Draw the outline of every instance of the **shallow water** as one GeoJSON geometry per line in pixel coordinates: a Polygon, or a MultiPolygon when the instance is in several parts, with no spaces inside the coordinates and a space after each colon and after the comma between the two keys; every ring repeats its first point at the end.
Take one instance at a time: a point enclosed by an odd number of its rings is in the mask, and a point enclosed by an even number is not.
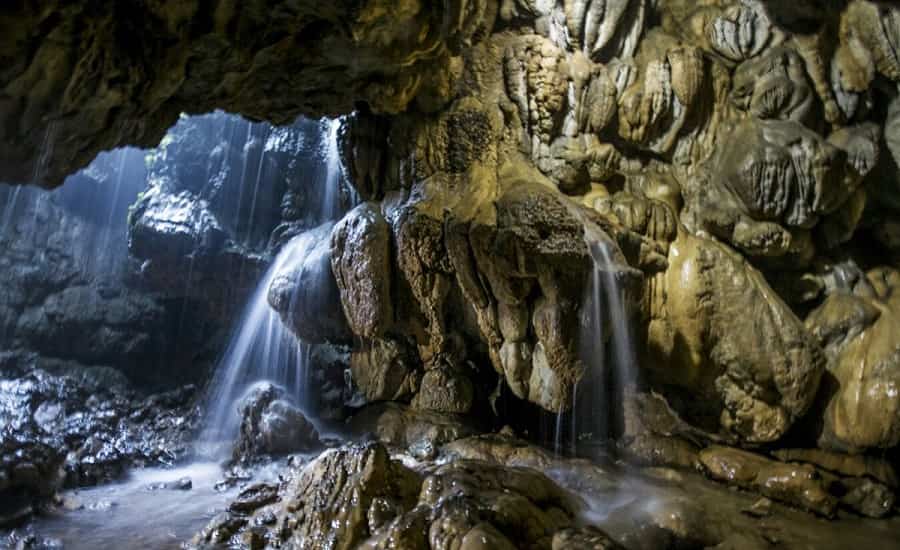
{"type": "Polygon", "coordinates": [[[224,472],[217,463],[197,463],[176,469],[150,469],[134,471],[125,482],[63,493],[64,506],[31,522],[28,529],[41,537],[60,541],[67,550],[92,550],[108,548],[123,549],[176,549],[193,536],[240,491],[235,487],[219,492],[214,485],[223,478],[224,472]],[[147,486],[175,481],[188,476],[194,485],[189,491],[163,488],[152,489],[147,486]]]}
{"type": "Polygon", "coordinates": [[[762,497],[758,494],[734,489],[708,480],[696,473],[659,468],[634,468],[618,464],[602,465],[585,461],[571,461],[545,471],[550,478],[582,499],[584,506],[578,519],[580,523],[599,527],[630,549],[655,548],[662,540],[648,535],[648,526],[663,526],[703,547],[721,544],[723,548],[749,549],[778,548],[797,550],[900,548],[900,515],[878,520],[864,518],[842,511],[833,519],[826,519],[773,501],[769,515],[757,516],[747,512],[762,497]]]}

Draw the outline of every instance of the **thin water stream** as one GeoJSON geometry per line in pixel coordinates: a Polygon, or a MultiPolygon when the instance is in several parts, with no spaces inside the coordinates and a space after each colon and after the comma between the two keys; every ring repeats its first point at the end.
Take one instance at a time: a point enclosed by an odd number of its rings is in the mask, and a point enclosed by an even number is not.
{"type": "Polygon", "coordinates": [[[577,455],[582,448],[602,447],[613,434],[616,417],[616,404],[621,396],[622,389],[636,382],[637,362],[634,338],[623,283],[623,274],[627,266],[613,256],[614,245],[602,231],[592,223],[585,223],[585,239],[592,261],[591,273],[582,304],[579,340],[579,355],[585,366],[584,376],[574,389],[571,410],[557,413],[553,442],[554,451],[558,454],[577,455]]]}

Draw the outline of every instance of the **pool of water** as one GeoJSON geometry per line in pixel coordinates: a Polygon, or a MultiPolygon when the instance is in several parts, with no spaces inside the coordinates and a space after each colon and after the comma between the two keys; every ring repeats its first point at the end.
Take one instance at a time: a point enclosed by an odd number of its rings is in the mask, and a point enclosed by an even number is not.
{"type": "Polygon", "coordinates": [[[62,494],[63,504],[59,509],[34,519],[29,526],[20,532],[32,532],[46,539],[54,539],[70,550],[95,550],[104,548],[129,549],[177,549],[203,527],[213,516],[222,511],[239,490],[236,486],[218,491],[215,485],[225,477],[222,469],[217,463],[197,463],[174,469],[149,469],[135,471],[123,482],[88,489],[69,491],[62,494]],[[190,478],[192,486],[189,490],[166,488],[160,486],[183,478],[190,478]]]}

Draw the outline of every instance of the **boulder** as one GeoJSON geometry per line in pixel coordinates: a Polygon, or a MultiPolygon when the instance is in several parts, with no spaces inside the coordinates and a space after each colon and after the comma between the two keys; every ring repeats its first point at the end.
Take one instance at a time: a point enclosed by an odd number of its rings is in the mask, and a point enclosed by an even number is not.
{"type": "Polygon", "coordinates": [[[417,409],[449,413],[461,414],[469,412],[473,408],[475,395],[472,382],[465,373],[451,367],[436,367],[426,371],[421,380],[419,390],[412,402],[412,406],[417,409]]]}
{"type": "Polygon", "coordinates": [[[276,271],[268,289],[268,302],[273,309],[278,312],[285,325],[301,340],[308,343],[344,343],[349,341],[351,334],[342,308],[340,291],[332,271],[332,259],[331,236],[333,224],[327,223],[295,238],[284,247],[291,247],[282,263],[274,267],[276,271]]]}
{"type": "Polygon", "coordinates": [[[900,353],[896,336],[900,330],[900,272],[891,267],[871,271],[849,291],[839,290],[831,294],[806,320],[807,327],[824,348],[829,357],[827,384],[823,386],[824,410],[819,444],[823,449],[856,454],[872,448],[886,449],[896,446],[900,441],[900,353]]]}
{"type": "Polygon", "coordinates": [[[880,457],[861,455],[852,455],[828,451],[820,449],[779,449],[772,452],[778,459],[787,462],[806,462],[841,476],[862,478],[867,477],[893,488],[900,486],[895,469],[888,460],[880,457]]]}
{"type": "Polygon", "coordinates": [[[383,506],[384,501],[394,504],[402,510],[410,510],[414,505],[422,483],[419,475],[392,459],[384,447],[377,444],[351,446],[327,452],[305,467],[286,488],[278,516],[276,531],[285,542],[301,546],[307,544],[338,549],[354,548],[371,535],[368,517],[372,508],[383,506]]]}
{"type": "Polygon", "coordinates": [[[608,535],[599,529],[594,527],[581,527],[579,528],[568,528],[560,531],[555,534],[552,541],[552,550],[622,550],[625,548],[608,535]]]}
{"type": "Polygon", "coordinates": [[[278,456],[298,452],[306,452],[322,447],[316,428],[297,407],[290,402],[283,390],[270,383],[260,383],[248,391],[241,401],[240,408],[241,421],[238,437],[232,453],[232,462],[246,464],[264,457],[278,456]]]}
{"type": "Polygon", "coordinates": [[[349,327],[356,336],[372,339],[382,337],[393,322],[393,307],[391,291],[392,268],[390,227],[382,215],[377,205],[373,203],[363,203],[346,215],[335,227],[332,233],[332,268],[340,294],[342,305],[349,327]]]}
{"type": "Polygon", "coordinates": [[[381,401],[407,401],[418,392],[422,375],[417,365],[417,358],[400,341],[388,339],[364,340],[350,355],[350,370],[354,382],[368,402],[381,401]]]}
{"type": "Polygon", "coordinates": [[[722,244],[682,232],[669,248],[669,266],[664,275],[657,275],[652,284],[667,291],[651,298],[648,331],[649,352],[643,358],[653,383],[676,389],[687,398],[672,403],[686,419],[712,432],[721,432],[749,444],[778,441],[812,404],[825,368],[825,357],[819,345],[809,334],[799,319],[769,286],[763,275],[739,255],[722,244]]]}
{"type": "Polygon", "coordinates": [[[393,448],[420,450],[426,454],[435,454],[439,448],[452,441],[473,435],[480,427],[470,418],[459,415],[420,410],[394,403],[376,403],[365,407],[353,416],[349,421],[352,432],[361,437],[372,436],[377,440],[393,448]]]}
{"type": "Polygon", "coordinates": [[[58,490],[64,487],[90,486],[119,479],[128,467],[165,466],[186,455],[195,420],[189,411],[193,387],[140,399],[127,388],[113,384],[115,377],[82,371],[79,377],[53,375],[37,369],[25,373],[3,372],[12,377],[0,380],[0,425],[5,426],[0,435],[0,524],[9,525],[24,521],[31,513],[48,505],[58,490]]]}
{"type": "MultiPolygon", "coordinates": [[[[383,445],[371,443],[364,445],[351,445],[329,450],[308,464],[293,467],[286,474],[289,480],[275,496],[271,488],[258,487],[245,490],[226,513],[216,518],[193,539],[192,547],[214,547],[236,537],[276,546],[385,549],[400,546],[407,548],[551,548],[556,533],[574,526],[574,516],[585,505],[537,470],[506,466],[484,461],[460,459],[448,464],[435,465],[416,471],[393,459],[383,445]]],[[[595,529],[559,534],[560,540],[605,541],[603,548],[617,548],[609,537],[595,529]]]]}

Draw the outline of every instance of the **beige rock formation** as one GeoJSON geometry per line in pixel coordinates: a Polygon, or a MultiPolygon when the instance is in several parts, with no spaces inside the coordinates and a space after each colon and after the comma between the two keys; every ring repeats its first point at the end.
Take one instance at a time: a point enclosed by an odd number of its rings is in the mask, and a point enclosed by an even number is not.
{"type": "Polygon", "coordinates": [[[830,359],[825,397],[827,401],[819,443],[826,449],[856,453],[872,448],[890,449],[900,443],[900,321],[898,315],[900,274],[894,269],[877,269],[870,272],[851,289],[833,292],[807,319],[807,327],[820,342],[830,359]]]}
{"type": "MultiPolygon", "coordinates": [[[[811,441],[790,428],[822,424],[819,444],[830,451],[864,453],[900,444],[898,425],[895,272],[900,252],[900,125],[900,8],[895,3],[855,0],[839,3],[744,0],[485,0],[442,2],[366,0],[325,6],[311,2],[202,2],[120,4],[103,11],[84,1],[0,7],[0,178],[53,186],[100,151],[120,144],[154,144],[179,113],[220,108],[280,123],[304,115],[350,113],[340,135],[346,171],[365,203],[347,215],[301,268],[276,279],[269,300],[303,340],[352,342],[351,374],[356,388],[369,401],[400,400],[421,412],[479,413],[504,400],[556,412],[568,410],[586,368],[579,341],[592,260],[586,239],[601,240],[610,251],[638,330],[640,390],[662,395],[697,438],[670,450],[688,463],[698,443],[800,446],[811,441]],[[847,258],[869,271],[869,282],[847,291],[827,280],[847,258]],[[290,309],[307,277],[324,275],[329,292],[290,309]]],[[[650,457],[659,444],[634,439],[634,450],[650,457]]]]}

